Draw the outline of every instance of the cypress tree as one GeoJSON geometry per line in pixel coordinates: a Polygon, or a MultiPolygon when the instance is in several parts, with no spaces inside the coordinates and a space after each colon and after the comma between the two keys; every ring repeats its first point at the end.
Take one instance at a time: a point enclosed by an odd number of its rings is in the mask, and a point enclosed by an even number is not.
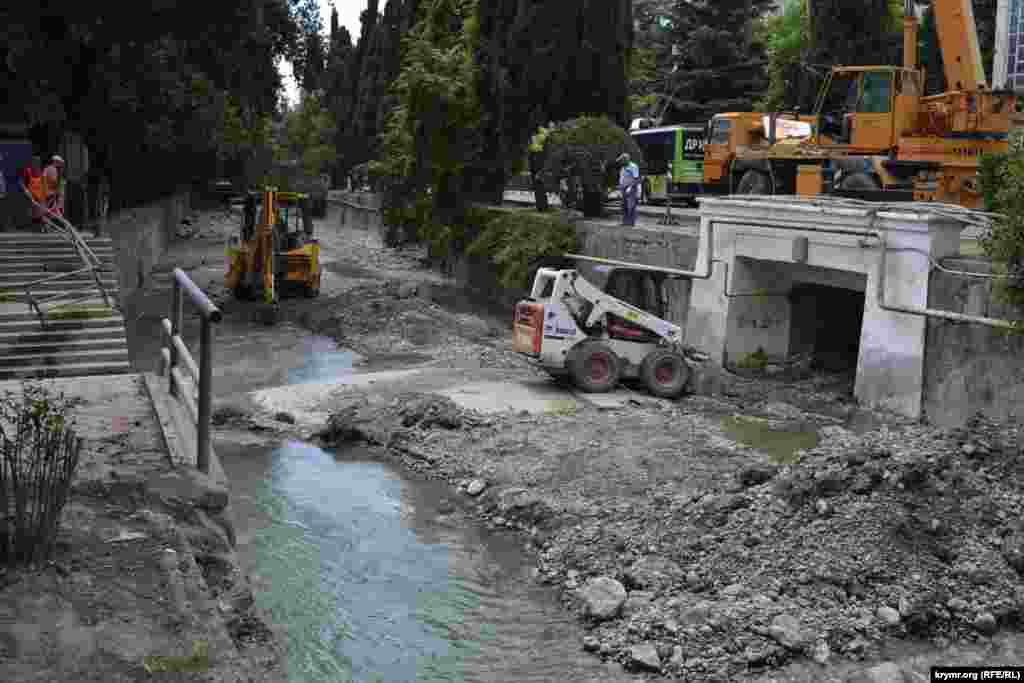
{"type": "Polygon", "coordinates": [[[665,119],[671,121],[701,122],[720,112],[753,110],[757,100],[768,88],[765,48],[752,35],[753,20],[765,13],[771,4],[770,0],[680,0],[672,11],[673,39],[678,57],[674,61],[679,67],[669,81],[671,96],[665,119]]]}

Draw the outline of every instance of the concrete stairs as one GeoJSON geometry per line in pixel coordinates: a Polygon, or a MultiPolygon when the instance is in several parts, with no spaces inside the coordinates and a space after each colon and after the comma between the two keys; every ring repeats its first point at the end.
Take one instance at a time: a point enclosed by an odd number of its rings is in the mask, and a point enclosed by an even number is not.
{"type": "MultiPolygon", "coordinates": [[[[75,249],[59,236],[34,233],[0,233],[0,379],[25,379],[120,374],[131,372],[125,323],[119,312],[105,308],[93,276],[87,273],[33,287],[36,297],[60,294],[70,299],[89,294],[95,294],[83,301],[63,307],[51,308],[60,302],[56,301],[46,307],[52,311],[43,322],[29,306],[24,286],[32,282],[81,269],[83,265],[75,249]]],[[[107,270],[99,277],[113,303],[119,300],[112,242],[108,237],[85,240],[107,270]]]]}

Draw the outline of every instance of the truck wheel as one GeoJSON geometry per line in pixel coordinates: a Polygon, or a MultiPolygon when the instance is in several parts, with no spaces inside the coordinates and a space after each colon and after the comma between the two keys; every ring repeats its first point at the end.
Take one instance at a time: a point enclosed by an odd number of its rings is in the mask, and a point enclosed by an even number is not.
{"type": "Polygon", "coordinates": [[[597,342],[584,342],[571,356],[569,364],[570,375],[575,385],[584,391],[590,393],[604,393],[612,390],[618,385],[621,370],[619,360],[610,347],[603,343],[597,342]]]}
{"type": "Polygon", "coordinates": [[[760,171],[752,170],[748,170],[742,176],[736,190],[736,194],[759,195],[771,195],[771,183],[768,175],[760,171]]]}
{"type": "Polygon", "coordinates": [[[877,191],[881,189],[879,185],[868,173],[856,172],[845,176],[840,180],[839,189],[843,190],[864,191],[877,191]]]}
{"type": "Polygon", "coordinates": [[[646,387],[653,395],[663,398],[676,398],[682,393],[689,379],[690,373],[689,367],[681,355],[667,349],[656,349],[646,356],[641,365],[641,377],[646,387]]]}

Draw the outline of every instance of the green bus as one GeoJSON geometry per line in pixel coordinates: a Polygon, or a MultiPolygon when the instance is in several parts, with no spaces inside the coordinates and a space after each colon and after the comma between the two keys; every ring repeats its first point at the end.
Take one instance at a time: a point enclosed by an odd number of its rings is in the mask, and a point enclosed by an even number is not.
{"type": "Polygon", "coordinates": [[[643,153],[643,165],[641,169],[642,185],[641,202],[663,202],[670,198],[674,201],[689,202],[702,193],[704,177],[704,148],[706,127],[701,124],[682,124],[638,129],[629,132],[643,153]]]}

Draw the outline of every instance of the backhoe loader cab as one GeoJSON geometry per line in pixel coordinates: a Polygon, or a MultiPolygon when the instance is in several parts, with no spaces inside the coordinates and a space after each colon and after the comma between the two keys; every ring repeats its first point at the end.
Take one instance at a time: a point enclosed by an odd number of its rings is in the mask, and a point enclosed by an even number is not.
{"type": "Polygon", "coordinates": [[[246,299],[262,289],[264,303],[277,305],[279,294],[288,289],[300,289],[309,297],[316,297],[320,291],[321,266],[319,258],[320,246],[314,235],[310,198],[305,194],[280,192],[270,187],[262,192],[247,193],[239,235],[233,236],[228,246],[225,285],[240,299],[246,299]]]}

